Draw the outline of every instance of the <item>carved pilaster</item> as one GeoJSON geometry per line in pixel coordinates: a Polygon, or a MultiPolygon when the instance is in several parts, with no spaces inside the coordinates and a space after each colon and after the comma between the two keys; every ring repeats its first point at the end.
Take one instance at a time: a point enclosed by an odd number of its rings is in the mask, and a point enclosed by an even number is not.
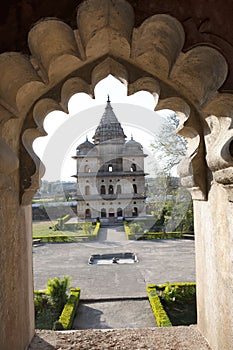
{"type": "Polygon", "coordinates": [[[207,151],[206,160],[207,158],[207,163],[212,172],[214,181],[224,186],[228,193],[228,197],[230,201],[233,201],[233,96],[230,94],[218,94],[211,102],[206,105],[204,110],[205,114],[205,118],[208,126],[205,133],[205,139],[207,151]]]}

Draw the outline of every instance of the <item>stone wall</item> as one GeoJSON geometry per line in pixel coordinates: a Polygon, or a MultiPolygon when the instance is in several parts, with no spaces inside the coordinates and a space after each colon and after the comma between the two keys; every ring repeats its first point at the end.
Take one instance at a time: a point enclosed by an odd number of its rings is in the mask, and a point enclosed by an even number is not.
{"type": "Polygon", "coordinates": [[[196,262],[197,296],[198,326],[204,336],[207,338],[212,349],[223,350],[228,350],[232,349],[233,331],[233,319],[232,315],[233,305],[233,212],[233,202],[228,202],[227,192],[219,185],[213,184],[209,194],[209,200],[206,202],[198,201],[194,201],[195,221],[196,262]]]}
{"type": "MultiPolygon", "coordinates": [[[[58,19],[48,18],[33,25],[28,36],[28,56],[18,52],[8,52],[0,55],[0,123],[0,209],[1,230],[0,237],[0,301],[1,305],[0,320],[0,348],[4,350],[24,350],[30,341],[34,331],[32,267],[31,202],[43,175],[43,167],[33,150],[32,144],[35,139],[46,134],[43,128],[43,120],[49,112],[56,110],[68,111],[68,102],[73,93],[84,92],[93,97],[96,84],[110,74],[127,84],[128,96],[144,89],[155,97],[155,109],[172,109],[180,116],[179,133],[187,138],[189,143],[187,155],[180,165],[180,173],[183,185],[190,189],[194,200],[195,224],[197,238],[196,249],[198,296],[198,326],[206,337],[214,350],[232,350],[233,309],[232,304],[232,234],[233,138],[232,120],[233,100],[231,93],[222,93],[220,89],[230,74],[227,60],[216,47],[217,42],[212,45],[191,45],[188,51],[185,45],[187,31],[178,20],[165,12],[155,14],[136,27],[133,8],[126,0],[89,0],[82,3],[78,10],[76,30],[58,19]]],[[[196,30],[200,34],[208,24],[205,20],[196,30]]]]}
{"type": "Polygon", "coordinates": [[[20,207],[18,203],[18,196],[8,190],[5,196],[0,196],[0,217],[1,221],[0,242],[0,300],[1,305],[0,312],[0,349],[7,350],[26,349],[34,334],[34,313],[33,290],[32,263],[32,248],[31,225],[31,206],[20,207]]]}

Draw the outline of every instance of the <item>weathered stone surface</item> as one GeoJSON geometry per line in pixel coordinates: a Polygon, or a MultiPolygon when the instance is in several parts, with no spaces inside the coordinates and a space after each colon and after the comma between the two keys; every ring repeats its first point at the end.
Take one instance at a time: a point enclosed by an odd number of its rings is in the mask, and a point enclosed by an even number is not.
{"type": "MultiPolygon", "coordinates": [[[[78,17],[78,30],[75,23],[75,31],[68,25],[57,19],[49,19],[36,25],[30,32],[29,37],[31,57],[15,52],[5,53],[0,56],[0,100],[1,122],[0,138],[2,147],[0,180],[1,184],[0,208],[1,228],[0,240],[1,282],[0,290],[2,305],[0,316],[0,329],[1,349],[21,350],[27,346],[33,333],[33,318],[30,205],[31,199],[39,184],[42,169],[39,159],[33,154],[32,145],[33,140],[43,133],[42,122],[44,116],[57,106],[67,111],[67,101],[74,91],[83,91],[92,95],[95,84],[110,73],[129,84],[129,89],[138,89],[135,82],[140,82],[140,88],[148,90],[159,100],[169,101],[169,108],[176,110],[183,119],[179,131],[189,139],[189,148],[186,159],[181,167],[184,182],[190,189],[195,200],[195,221],[197,238],[197,272],[199,327],[210,342],[213,350],[232,349],[232,311],[226,307],[232,298],[228,287],[232,284],[232,187],[233,183],[232,170],[232,94],[223,94],[218,91],[224,82],[228,74],[226,61],[218,50],[203,45],[187,50],[193,46],[183,46],[183,33],[182,25],[170,15],[155,16],[143,22],[139,20],[140,27],[133,28],[133,11],[126,1],[95,0],[86,2],[85,15],[81,7],[78,17]],[[96,8],[100,17],[92,15],[96,8]],[[154,31],[151,38],[150,27],[154,31]],[[212,301],[217,295],[217,302],[212,301]]],[[[198,24],[190,31],[203,38],[204,33],[210,38],[214,30],[209,21],[199,17],[198,24]]],[[[228,36],[231,31],[227,29],[221,52],[233,52],[228,36]]],[[[219,45],[221,40],[214,34],[214,44],[219,45]]],[[[200,3],[205,8],[204,2],[195,3],[192,8],[197,9],[200,3]]],[[[188,22],[180,15],[184,22],[184,29],[187,30],[188,22]]],[[[222,31],[226,26],[218,26],[214,23],[215,28],[222,31]]],[[[177,6],[177,10],[180,14],[181,5],[177,6]]]]}
{"type": "Polygon", "coordinates": [[[147,328],[134,330],[130,329],[104,330],[105,331],[97,330],[75,331],[62,333],[45,331],[38,331],[31,344],[28,350],[49,350],[55,347],[60,350],[77,349],[90,350],[115,349],[120,350],[143,349],[160,350],[164,349],[181,350],[210,350],[210,348],[205,340],[194,325],[189,327],[181,327],[147,328]]]}

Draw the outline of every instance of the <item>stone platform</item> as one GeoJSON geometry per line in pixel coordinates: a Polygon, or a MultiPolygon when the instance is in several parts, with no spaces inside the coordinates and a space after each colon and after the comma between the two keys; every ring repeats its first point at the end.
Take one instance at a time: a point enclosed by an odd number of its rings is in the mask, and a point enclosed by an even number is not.
{"type": "Polygon", "coordinates": [[[104,350],[108,349],[123,350],[206,350],[210,350],[209,346],[198,330],[196,326],[182,327],[149,328],[139,329],[125,329],[121,330],[117,329],[111,330],[89,330],[64,332],[44,331],[38,331],[31,343],[28,350],[83,350],[104,350]]]}

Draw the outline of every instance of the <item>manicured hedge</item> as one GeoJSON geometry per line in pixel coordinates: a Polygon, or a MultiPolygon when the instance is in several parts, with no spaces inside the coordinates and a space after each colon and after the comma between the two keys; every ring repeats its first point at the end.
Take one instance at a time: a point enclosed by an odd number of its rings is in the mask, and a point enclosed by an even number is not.
{"type": "Polygon", "coordinates": [[[60,317],[58,321],[54,323],[54,329],[57,330],[69,330],[72,328],[73,322],[75,316],[79,301],[81,292],[80,288],[71,288],[70,293],[70,295],[67,302],[64,307],[60,317]]]}
{"type": "Polygon", "coordinates": [[[158,296],[154,286],[156,285],[148,285],[146,288],[148,295],[149,301],[158,327],[167,327],[172,326],[171,322],[168,316],[161,303],[159,296],[158,296]]]}
{"type": "Polygon", "coordinates": [[[146,232],[141,235],[137,235],[140,236],[137,238],[136,236],[136,239],[148,240],[155,239],[160,239],[177,238],[182,238],[183,234],[180,232],[166,232],[168,233],[160,232],[146,232]]]}
{"type": "Polygon", "coordinates": [[[126,236],[128,240],[132,239],[134,238],[131,238],[130,228],[129,227],[124,220],[124,228],[126,235],[126,236]]]}
{"type": "Polygon", "coordinates": [[[183,233],[181,232],[166,232],[168,233],[160,232],[154,232],[136,233],[131,233],[130,228],[127,224],[126,220],[124,223],[124,229],[128,240],[145,240],[160,239],[177,238],[181,238],[183,237],[183,233]]]}
{"type": "Polygon", "coordinates": [[[178,289],[182,289],[183,293],[181,293],[182,300],[184,299],[188,300],[193,296],[194,290],[194,286],[196,290],[196,283],[194,282],[178,282],[176,283],[168,283],[159,285],[153,284],[147,285],[146,289],[148,294],[148,296],[152,310],[156,320],[158,327],[163,327],[172,326],[172,324],[160,300],[159,294],[167,288],[170,287],[175,287],[177,292],[178,289]]]}
{"type": "Polygon", "coordinates": [[[35,236],[32,238],[36,239],[40,239],[40,242],[43,243],[49,243],[54,242],[58,243],[69,242],[75,242],[75,238],[76,236],[57,235],[50,235],[48,236],[35,236]]]}
{"type": "Polygon", "coordinates": [[[100,227],[100,222],[97,222],[95,228],[93,232],[93,235],[97,240],[98,236],[98,235],[100,227]]]}

